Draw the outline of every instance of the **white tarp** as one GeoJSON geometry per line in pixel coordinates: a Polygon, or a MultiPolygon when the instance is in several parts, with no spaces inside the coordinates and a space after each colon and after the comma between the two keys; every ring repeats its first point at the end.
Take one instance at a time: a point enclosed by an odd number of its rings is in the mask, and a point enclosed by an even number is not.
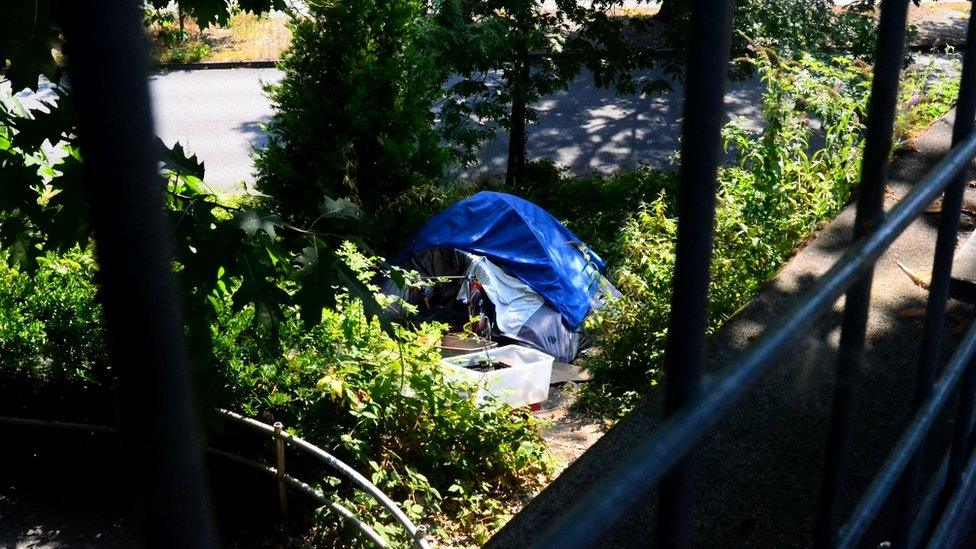
{"type": "MultiPolygon", "coordinates": [[[[471,260],[465,275],[473,278],[480,283],[495,309],[495,325],[500,332],[516,339],[525,322],[536,313],[544,303],[543,298],[522,281],[508,274],[485,257],[468,254],[464,254],[471,260]]],[[[465,303],[468,299],[468,284],[462,284],[457,298],[465,303]]]]}

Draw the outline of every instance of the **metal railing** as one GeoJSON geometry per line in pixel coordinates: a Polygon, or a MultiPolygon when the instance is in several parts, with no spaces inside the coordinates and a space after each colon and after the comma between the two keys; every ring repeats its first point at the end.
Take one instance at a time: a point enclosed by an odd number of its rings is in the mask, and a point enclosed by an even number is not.
{"type": "MultiPolygon", "coordinates": [[[[370,526],[356,517],[353,512],[330,497],[326,493],[287,473],[285,454],[286,445],[290,445],[324,463],[377,501],[405,531],[413,546],[419,549],[429,549],[429,544],[424,537],[424,529],[415,525],[396,503],[383,493],[380,489],[350,466],[324,450],[286,431],[280,422],[270,425],[225,409],[216,409],[220,416],[252,430],[271,436],[274,441],[274,467],[229,451],[211,447],[206,448],[207,452],[233,461],[265,473],[276,478],[278,502],[282,523],[286,523],[288,515],[288,499],[287,490],[289,486],[334,511],[345,521],[362,532],[367,538],[379,547],[387,547],[387,541],[370,526]]],[[[115,434],[118,430],[113,426],[4,416],[0,416],[0,425],[10,425],[115,434]]]]}
{"type": "Polygon", "coordinates": [[[882,0],[864,154],[857,198],[853,245],[781,319],[737,359],[711,380],[704,379],[706,309],[719,147],[730,28],[731,0],[694,0],[692,7],[692,30],[686,81],[697,84],[687,86],[682,144],[681,186],[678,202],[679,224],[671,315],[665,358],[666,422],[635,448],[561,515],[534,543],[541,547],[589,547],[598,543],[641,501],[659,490],[658,538],[662,547],[688,547],[690,542],[695,457],[692,453],[723,419],[841,296],[846,294],[835,389],[814,544],[818,546],[856,547],[893,492],[898,491],[898,529],[892,536],[896,547],[917,546],[946,547],[959,545],[976,510],[976,461],[973,431],[973,401],[976,396],[976,331],[970,330],[936,380],[951,271],[965,183],[964,173],[976,153],[973,123],[976,112],[976,20],[970,15],[951,151],[887,216],[882,209],[904,47],[908,0],[882,0]],[[863,353],[874,263],[888,247],[941,193],[943,197],[916,384],[914,417],[852,514],[843,520],[838,506],[845,484],[863,353]],[[937,416],[955,392],[960,397],[950,451],[921,505],[917,505],[921,454],[937,416]]]}
{"type": "MultiPolygon", "coordinates": [[[[381,546],[385,545],[383,539],[367,525],[357,520],[350,511],[327,498],[319,491],[287,474],[285,468],[285,444],[290,445],[326,464],[372,497],[403,527],[414,546],[420,549],[428,549],[429,545],[424,538],[424,531],[413,523],[399,507],[398,505],[361,474],[347,464],[320,448],[286,431],[280,422],[272,426],[227,410],[220,409],[220,415],[245,426],[272,436],[275,442],[275,453],[276,467],[272,468],[238,456],[233,459],[274,475],[278,480],[279,505],[283,513],[287,513],[286,485],[290,485],[333,509],[359,529],[370,539],[381,546]]],[[[229,457],[234,456],[226,452],[216,451],[215,453],[229,457]]]]}
{"type": "MultiPolygon", "coordinates": [[[[667,421],[562,513],[536,540],[538,546],[581,547],[597,544],[634,505],[660,488],[659,537],[665,547],[687,547],[691,538],[695,458],[692,453],[731,409],[737,405],[837,299],[846,294],[837,376],[816,531],[817,546],[855,546],[893,492],[898,492],[897,546],[956,546],[976,509],[976,463],[972,420],[976,373],[972,364],[976,335],[968,333],[940,377],[936,379],[951,266],[960,214],[965,170],[976,152],[973,122],[976,109],[976,28],[970,15],[951,152],[886,216],[882,206],[904,42],[908,0],[882,0],[876,57],[854,231],[855,244],[778,323],[712,380],[704,379],[706,308],[724,94],[729,54],[732,0],[693,0],[683,128],[678,237],[671,320],[665,356],[667,421]],[[916,415],[851,516],[841,518],[838,504],[846,479],[874,262],[940,193],[943,197],[915,394],[916,415]],[[920,456],[935,419],[954,391],[959,395],[956,425],[944,467],[919,505],[920,456]]],[[[86,2],[63,2],[69,70],[78,111],[87,185],[92,199],[106,319],[111,337],[112,360],[118,370],[121,440],[142,497],[145,540],[154,547],[209,547],[215,543],[201,456],[190,399],[180,310],[169,266],[172,242],[164,221],[146,83],[146,54],[136,1],[109,0],[92,9],[86,2]]]]}

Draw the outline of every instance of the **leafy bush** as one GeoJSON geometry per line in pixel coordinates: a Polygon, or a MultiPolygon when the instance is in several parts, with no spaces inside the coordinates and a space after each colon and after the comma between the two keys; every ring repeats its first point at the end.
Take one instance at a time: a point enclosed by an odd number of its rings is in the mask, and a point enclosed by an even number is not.
{"type": "Polygon", "coordinates": [[[195,63],[208,56],[211,51],[210,46],[203,42],[189,42],[172,47],[168,51],[168,56],[170,62],[177,63],[195,63]]]}
{"type": "Polygon", "coordinates": [[[184,16],[182,12],[176,13],[168,9],[153,8],[147,5],[144,9],[143,20],[150,38],[153,52],[153,58],[163,62],[184,63],[192,63],[197,62],[209,55],[211,51],[210,45],[203,38],[202,30],[198,28],[196,33],[189,32],[184,25],[184,16]]]}
{"type": "Polygon", "coordinates": [[[257,189],[269,196],[268,203],[286,219],[307,227],[321,214],[322,200],[350,196],[368,211],[414,185],[439,179],[451,156],[434,125],[433,105],[444,94],[441,85],[446,75],[425,45],[428,34],[422,0],[317,0],[309,3],[309,16],[292,19],[293,41],[280,64],[285,76],[280,83],[267,88],[276,113],[268,125],[268,145],[256,153],[257,189]]]}
{"type": "Polygon", "coordinates": [[[166,46],[173,46],[188,41],[191,35],[185,30],[183,21],[177,19],[177,15],[169,10],[157,9],[146,6],[143,11],[143,18],[144,24],[151,35],[155,35],[156,39],[166,46]]]}
{"type": "MultiPolygon", "coordinates": [[[[293,314],[280,327],[281,352],[270,352],[246,315],[230,315],[216,328],[216,354],[227,369],[226,378],[231,385],[231,401],[249,414],[284,423],[304,437],[327,448],[339,448],[339,456],[361,467],[417,521],[443,516],[441,524],[432,524],[442,535],[446,529],[481,535],[493,530],[504,517],[500,503],[544,478],[548,471],[545,448],[531,415],[498,402],[482,407],[443,378],[437,346],[443,326],[425,325],[413,330],[398,328],[399,341],[385,334],[377,321],[367,322],[358,303],[340,295],[335,308],[325,311],[322,322],[308,332],[293,314]]],[[[366,258],[347,246],[342,254],[368,280],[377,260],[366,258]]],[[[351,502],[364,510],[374,509],[369,497],[357,497],[351,502]]]]}
{"type": "Polygon", "coordinates": [[[849,55],[862,60],[873,59],[876,36],[876,23],[873,13],[854,7],[837,9],[832,0],[745,0],[735,5],[734,41],[733,52],[746,53],[748,44],[770,48],[787,57],[794,58],[812,54],[828,58],[835,55],[849,55]]]}
{"type": "MultiPolygon", "coordinates": [[[[820,225],[830,219],[847,203],[858,180],[863,143],[863,118],[870,89],[871,67],[842,56],[825,62],[806,55],[795,61],[783,60],[761,47],[753,59],[767,87],[763,97],[764,130],[757,133],[729,124],[724,130],[725,143],[734,160],[720,170],[709,304],[709,331],[714,331],[755,293],[820,225]]],[[[579,406],[604,413],[621,413],[634,405],[661,377],[660,367],[666,335],[677,223],[672,188],[660,183],[657,195],[645,195],[638,212],[627,219],[614,245],[617,255],[611,278],[626,297],[590,318],[590,328],[600,335],[600,351],[586,361],[595,379],[583,389],[579,406]]],[[[905,73],[897,134],[901,136],[922,124],[927,125],[947,111],[956,92],[953,85],[934,82],[926,70],[911,69],[905,73]],[[912,97],[919,88],[932,91],[925,100],[912,97]]],[[[652,181],[661,177],[648,174],[642,177],[652,181]]]]}
{"type": "MultiPolygon", "coordinates": [[[[366,305],[365,309],[372,318],[381,311],[372,294],[335,253],[356,216],[356,208],[347,200],[326,201],[329,209],[320,215],[313,230],[297,227],[261,210],[227,205],[209,191],[203,181],[204,165],[179,145],[165,150],[162,157],[161,170],[166,180],[165,208],[172,224],[175,243],[174,269],[180,277],[191,363],[199,382],[205,382],[213,368],[210,326],[217,320],[213,293],[225,295],[239,309],[251,303],[259,313],[253,318],[271,328],[283,318],[283,309],[297,306],[308,327],[320,322],[323,308],[334,302],[335,287],[345,287],[366,305]],[[287,281],[288,291],[280,286],[287,281]]],[[[9,91],[0,90],[0,172],[6,188],[0,195],[0,246],[7,252],[9,261],[28,274],[37,268],[37,259],[47,253],[59,254],[93,245],[88,203],[82,182],[82,159],[78,148],[70,95],[65,88],[56,87],[46,109],[27,112],[9,91]]],[[[210,399],[212,391],[198,391],[199,395],[210,399]]]]}
{"type": "Polygon", "coordinates": [[[416,233],[430,218],[454,203],[478,191],[479,187],[459,184],[450,185],[422,184],[413,187],[379,205],[372,212],[365,212],[362,224],[364,235],[372,249],[389,257],[393,257],[416,233]]]}
{"type": "MultiPolygon", "coordinates": [[[[374,262],[352,252],[336,233],[318,233],[279,222],[275,216],[223,203],[204,189],[202,163],[178,147],[166,154],[161,168],[167,180],[166,206],[172,222],[175,247],[174,270],[181,279],[187,321],[186,332],[202,410],[221,406],[283,421],[301,435],[335,452],[373,478],[415,517],[477,535],[504,517],[501,502],[524,492],[548,473],[544,446],[531,416],[499,404],[482,409],[461,393],[472,388],[451,386],[440,372],[433,347],[439,327],[396,330],[376,317],[381,305],[366,282],[374,277],[374,262]]],[[[97,266],[84,250],[92,247],[85,195],[81,190],[81,157],[75,146],[67,93],[59,89],[58,104],[44,112],[26,113],[11,96],[0,96],[0,167],[7,192],[0,196],[0,382],[5,394],[21,396],[0,403],[14,415],[112,423],[115,374],[107,365],[95,282],[97,266]],[[40,149],[44,136],[63,136],[57,146],[65,158],[50,158],[40,149]]],[[[354,211],[348,201],[333,200],[317,228],[348,218],[354,211]]],[[[370,511],[369,503],[353,499],[351,504],[370,511]]]]}
{"type": "Polygon", "coordinates": [[[912,148],[914,139],[932,123],[953,108],[958,97],[960,63],[958,59],[952,58],[948,68],[939,68],[933,58],[928,64],[911,66],[903,72],[899,90],[899,107],[896,114],[895,131],[897,140],[896,148],[912,148]]]}
{"type": "MultiPolygon", "coordinates": [[[[212,295],[218,303],[218,320],[212,325],[214,354],[223,388],[213,405],[230,408],[269,422],[280,421],[296,434],[332,452],[354,466],[395,499],[415,522],[426,524],[436,536],[470,536],[479,541],[505,521],[505,502],[522,495],[546,479],[551,469],[537,423],[529,413],[497,402],[482,407],[466,395],[474,389],[448,382],[439,366],[438,341],[443,327],[428,324],[413,330],[398,327],[396,339],[385,332],[377,319],[367,320],[361,303],[343,292],[314,328],[307,329],[296,308],[287,308],[275,334],[255,322],[253,305],[237,311],[229,295],[212,295]]],[[[79,421],[112,422],[114,375],[108,366],[100,309],[95,299],[95,266],[89,254],[77,250],[62,257],[45,254],[33,276],[0,263],[0,386],[4,391],[3,413],[79,421]]],[[[394,541],[403,541],[401,532],[369,497],[343,489],[338,492],[348,505],[367,515],[375,528],[394,541]]],[[[364,257],[348,244],[340,253],[364,283],[375,275],[376,260],[364,257]]],[[[349,541],[350,530],[338,537],[342,522],[328,516],[322,523],[322,537],[349,541]]]]}
{"type": "Polygon", "coordinates": [[[0,358],[0,390],[4,395],[1,415],[13,415],[29,407],[35,416],[63,419],[109,421],[113,418],[110,391],[113,384],[104,341],[101,311],[95,300],[95,287],[92,282],[95,266],[89,254],[76,250],[59,257],[50,255],[40,258],[38,270],[31,277],[11,267],[0,256],[0,358]],[[79,407],[80,401],[89,405],[79,407]]]}

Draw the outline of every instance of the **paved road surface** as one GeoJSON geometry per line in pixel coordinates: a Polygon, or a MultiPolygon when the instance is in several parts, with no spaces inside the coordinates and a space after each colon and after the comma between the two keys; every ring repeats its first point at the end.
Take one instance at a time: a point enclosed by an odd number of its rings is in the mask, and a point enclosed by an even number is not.
{"type": "MultiPolygon", "coordinates": [[[[671,93],[651,97],[619,96],[612,91],[595,88],[590,77],[584,76],[574,81],[568,89],[543,100],[537,105],[539,122],[529,126],[528,151],[529,158],[545,157],[581,176],[595,171],[603,173],[633,169],[644,163],[658,167],[668,167],[679,141],[683,89],[679,86],[671,93]]],[[[744,126],[755,128],[761,118],[760,103],[762,86],[757,80],[732,83],[726,96],[729,119],[740,119],[744,126]]],[[[480,150],[477,170],[483,173],[504,173],[507,157],[508,137],[503,134],[480,150]]]]}
{"type": "MultiPolygon", "coordinates": [[[[666,168],[678,144],[680,129],[681,90],[654,97],[619,96],[610,91],[594,88],[591,78],[584,76],[574,81],[567,90],[544,99],[537,105],[540,120],[529,128],[529,157],[548,157],[577,174],[633,169],[642,163],[666,168]]],[[[251,149],[265,143],[261,127],[272,115],[271,107],[262,89],[262,83],[277,82],[281,76],[276,69],[230,69],[169,72],[152,76],[150,82],[157,131],[166,143],[181,142],[202,159],[207,166],[207,181],[219,192],[241,192],[241,182],[253,183],[251,149]]],[[[759,125],[761,84],[755,80],[731,84],[726,99],[730,119],[739,119],[743,125],[755,128],[759,125]]],[[[507,135],[500,135],[496,140],[485,145],[479,154],[479,163],[463,175],[470,178],[486,173],[501,173],[505,170],[507,135]]],[[[50,95],[46,82],[39,93],[21,95],[29,107],[35,106],[36,98],[50,95]]],[[[932,56],[943,66],[947,63],[941,56],[916,55],[916,61],[923,62],[932,56]]]]}
{"type": "MultiPolygon", "coordinates": [[[[679,133],[680,92],[655,97],[617,96],[612,91],[596,89],[588,77],[580,77],[565,91],[544,100],[539,105],[539,123],[530,127],[529,155],[548,157],[578,173],[632,168],[643,162],[664,167],[676,147],[679,133]]],[[[151,83],[157,131],[168,145],[180,140],[206,162],[208,181],[221,191],[234,191],[242,180],[252,182],[250,148],[264,143],[260,126],[271,117],[270,106],[262,91],[261,82],[273,82],[281,77],[275,69],[233,69],[172,72],[151,77],[151,83]]],[[[753,122],[758,119],[759,84],[752,82],[733,84],[727,98],[733,117],[742,116],[753,122]]],[[[502,137],[486,145],[479,155],[480,165],[473,172],[504,172],[507,137],[502,137]]]]}
{"type": "Polygon", "coordinates": [[[261,146],[265,140],[260,126],[269,120],[272,113],[270,104],[262,90],[262,82],[271,83],[280,80],[280,72],[274,69],[224,69],[171,72],[152,76],[150,82],[157,133],[169,146],[178,140],[205,161],[207,179],[217,190],[225,192],[239,190],[241,181],[253,182],[250,154],[252,146],[261,146]]]}

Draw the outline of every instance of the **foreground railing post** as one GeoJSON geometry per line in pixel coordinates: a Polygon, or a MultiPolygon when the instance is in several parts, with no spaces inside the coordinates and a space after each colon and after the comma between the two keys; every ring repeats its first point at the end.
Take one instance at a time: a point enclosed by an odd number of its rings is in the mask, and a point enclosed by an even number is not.
{"type": "MultiPolygon", "coordinates": [[[[967,168],[976,156],[976,136],[971,136],[945,156],[888,214],[882,226],[853,245],[808,289],[806,297],[793,304],[756,342],[712,378],[697,405],[683,408],[647,437],[638,441],[627,451],[616,456],[617,462],[596,479],[557,516],[542,533],[533,537],[533,547],[587,547],[592,545],[633,506],[641,502],[682,459],[697,448],[731,410],[755,389],[757,384],[812,326],[815,320],[832,308],[834,304],[937,197],[960,171],[967,168]]],[[[851,539],[860,535],[877,512],[890,487],[886,486],[871,497],[851,528],[845,527],[851,539]]],[[[976,356],[976,340],[972,352],[976,356]]]]}
{"type": "MultiPolygon", "coordinates": [[[[667,341],[664,358],[665,402],[667,416],[687,406],[693,406],[701,397],[705,359],[708,295],[713,238],[718,167],[721,153],[721,129],[724,122],[724,99],[729,58],[732,12],[732,0],[698,0],[693,3],[687,72],[682,132],[676,256],[667,341]]],[[[662,479],[658,510],[658,540],[661,547],[687,547],[690,542],[694,501],[693,456],[688,456],[662,479]]]]}
{"type": "Polygon", "coordinates": [[[150,547],[211,547],[215,542],[202,456],[191,398],[181,310],[170,261],[174,258],[170,229],[164,214],[163,185],[158,169],[147,82],[148,47],[137,1],[111,0],[103,2],[60,2],[72,94],[77,109],[85,185],[92,202],[92,217],[99,268],[98,279],[108,331],[112,365],[118,375],[119,429],[124,458],[137,499],[145,544],[150,547]]]}
{"type": "MultiPolygon", "coordinates": [[[[945,327],[945,317],[951,279],[951,273],[958,232],[966,180],[966,170],[962,170],[945,189],[938,224],[938,229],[919,357],[914,405],[917,410],[932,394],[936,371],[939,366],[945,327]]],[[[973,132],[973,122],[976,111],[976,70],[973,57],[976,47],[973,42],[973,22],[971,17],[967,33],[967,43],[952,138],[953,147],[964,140],[973,132]]],[[[926,444],[923,440],[906,470],[898,491],[899,498],[898,525],[895,539],[897,547],[904,547],[910,538],[910,529],[915,513],[919,478],[922,464],[921,456],[926,444]]],[[[955,451],[951,452],[946,486],[955,487],[964,462],[961,445],[956,444],[955,451]]],[[[972,396],[960,393],[962,410],[971,405],[972,396]]],[[[960,442],[959,437],[965,433],[956,433],[956,442],[960,442]]],[[[960,422],[963,426],[968,425],[968,418],[960,422]]],[[[971,385],[968,381],[964,386],[971,385]]]]}
{"type": "MultiPolygon", "coordinates": [[[[946,478],[944,497],[948,499],[950,491],[960,485],[963,468],[972,450],[972,420],[974,401],[976,394],[976,364],[970,363],[961,383],[960,387],[956,421],[950,452],[950,458],[946,478]]],[[[953,147],[974,132],[974,118],[976,118],[976,4],[972,4],[967,29],[966,43],[952,139],[953,147]]],[[[958,193],[960,207],[967,174],[963,170],[952,184],[954,191],[958,193]]],[[[944,200],[944,208],[950,207],[944,200]]],[[[958,213],[956,213],[956,223],[958,226],[958,213]]]]}
{"type": "Polygon", "coordinates": [[[282,435],[283,425],[280,421],[273,424],[274,432],[275,450],[276,472],[278,491],[279,508],[281,520],[283,526],[287,524],[288,514],[287,488],[285,478],[286,474],[285,463],[285,442],[282,435]]]}
{"type": "MultiPolygon", "coordinates": [[[[897,93],[904,48],[908,0],[886,0],[882,3],[876,48],[876,61],[868,110],[866,141],[859,185],[853,234],[854,242],[874,231],[884,219],[883,202],[897,101],[897,93]]],[[[838,504],[842,496],[850,450],[852,426],[857,405],[857,397],[874,270],[872,265],[846,293],[828,441],[826,447],[815,537],[817,547],[832,546],[839,520],[838,504]]]]}

